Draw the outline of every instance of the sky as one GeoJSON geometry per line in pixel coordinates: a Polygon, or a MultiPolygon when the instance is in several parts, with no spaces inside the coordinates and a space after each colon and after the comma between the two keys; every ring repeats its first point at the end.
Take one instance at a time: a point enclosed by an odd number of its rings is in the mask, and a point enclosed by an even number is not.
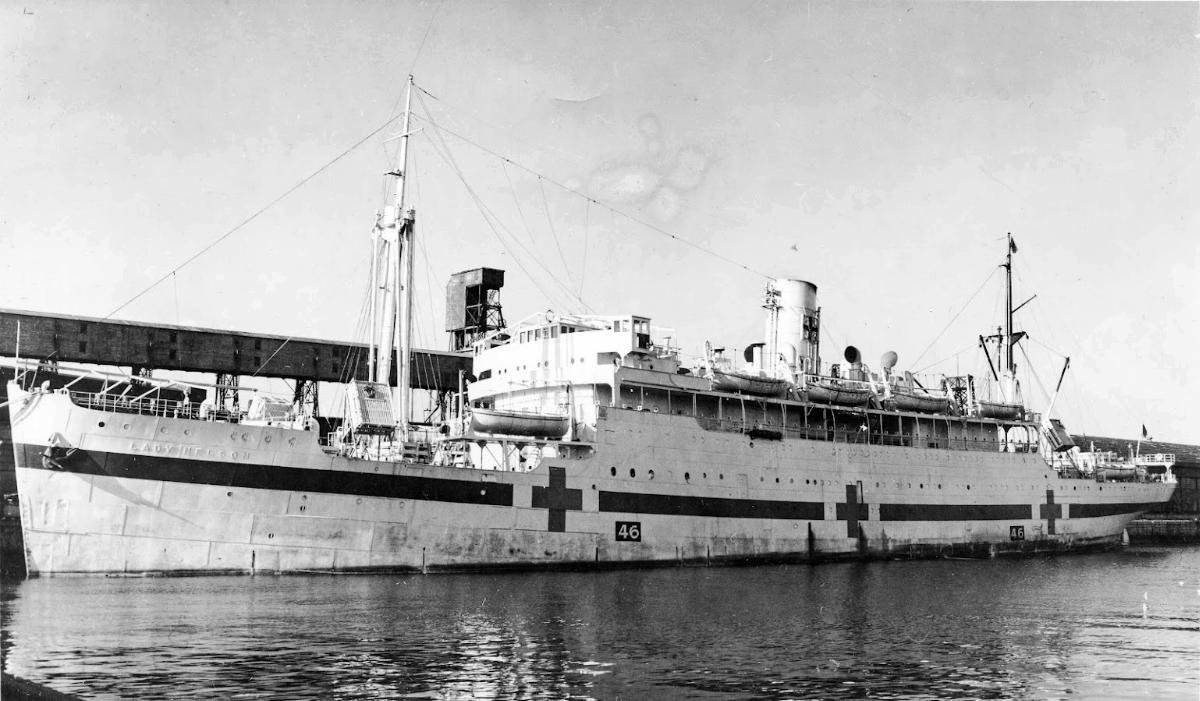
{"type": "Polygon", "coordinates": [[[1001,323],[1005,234],[1015,237],[1015,302],[1036,295],[1016,316],[1030,336],[1018,354],[1028,405],[1043,409],[1066,355],[1072,363],[1055,411],[1073,432],[1136,438],[1143,423],[1157,439],[1200,443],[1196,409],[1200,252],[1200,5],[1143,3],[457,2],[4,2],[0,7],[0,307],[342,340],[361,340],[372,223],[388,200],[386,171],[394,169],[406,76],[416,76],[409,201],[418,210],[417,346],[445,348],[444,285],[449,273],[485,265],[508,271],[502,299],[509,322],[542,311],[647,314],[693,354],[707,341],[735,349],[763,339],[761,293],[769,277],[803,278],[819,285],[826,361],[853,343],[871,364],[887,349],[899,353],[901,367],[928,374],[987,373],[976,339],[1001,323]]]}

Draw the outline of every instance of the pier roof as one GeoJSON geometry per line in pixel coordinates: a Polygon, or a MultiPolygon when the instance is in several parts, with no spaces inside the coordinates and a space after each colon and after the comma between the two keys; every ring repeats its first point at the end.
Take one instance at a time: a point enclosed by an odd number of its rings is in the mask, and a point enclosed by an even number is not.
{"type": "MultiPolygon", "coordinates": [[[[0,309],[0,356],[13,357],[19,352],[21,358],[190,372],[244,375],[327,382],[343,382],[353,379],[367,379],[367,348],[364,344],[228,330],[138,322],[16,310],[0,309]]],[[[471,356],[447,351],[413,349],[410,387],[443,391],[457,390],[459,370],[471,372],[471,356]]],[[[392,383],[397,378],[393,362],[392,383]]]]}
{"type": "Polygon", "coordinates": [[[1139,448],[1137,438],[1118,438],[1077,434],[1072,436],[1081,450],[1088,450],[1093,443],[1097,451],[1110,451],[1125,455],[1131,447],[1139,450],[1141,454],[1170,453],[1176,454],[1176,467],[1200,468],[1200,445],[1187,444],[1150,440],[1141,440],[1139,448]]]}

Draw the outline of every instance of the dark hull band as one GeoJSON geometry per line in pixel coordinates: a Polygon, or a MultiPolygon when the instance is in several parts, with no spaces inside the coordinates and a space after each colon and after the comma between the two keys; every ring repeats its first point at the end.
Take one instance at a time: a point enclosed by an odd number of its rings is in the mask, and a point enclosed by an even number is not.
{"type": "MultiPolygon", "coordinates": [[[[213,486],[335,494],[512,507],[514,503],[512,484],[406,475],[391,475],[198,460],[167,456],[79,451],[53,462],[42,460],[46,447],[24,444],[16,445],[17,467],[103,476],[213,486]]],[[[600,512],[651,515],[825,521],[825,502],[727,498],[610,491],[603,490],[598,493],[600,512]]],[[[1018,521],[1039,519],[1038,508],[1030,504],[883,504],[879,505],[879,521],[1018,521]]],[[[560,481],[552,478],[549,487],[533,486],[532,507],[559,510],[582,510],[580,490],[566,490],[562,499],[551,496],[550,489],[565,490],[565,478],[560,481]]],[[[1152,503],[1071,503],[1069,518],[1093,518],[1142,512],[1156,505],[1152,503]]],[[[860,502],[854,510],[841,503],[835,505],[835,519],[868,521],[868,505],[860,502]]]]}

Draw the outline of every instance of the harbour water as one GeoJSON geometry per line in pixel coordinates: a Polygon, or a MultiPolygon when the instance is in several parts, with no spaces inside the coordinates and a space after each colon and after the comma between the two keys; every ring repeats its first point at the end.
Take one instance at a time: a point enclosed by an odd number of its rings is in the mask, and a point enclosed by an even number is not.
{"type": "Polygon", "coordinates": [[[1200,690],[1200,546],[1177,548],[1131,548],[1099,554],[1027,559],[908,561],[736,568],[697,567],[580,573],[162,578],[63,578],[5,582],[0,615],[5,672],[88,698],[387,699],[863,699],[1196,699],[1200,690]]]}

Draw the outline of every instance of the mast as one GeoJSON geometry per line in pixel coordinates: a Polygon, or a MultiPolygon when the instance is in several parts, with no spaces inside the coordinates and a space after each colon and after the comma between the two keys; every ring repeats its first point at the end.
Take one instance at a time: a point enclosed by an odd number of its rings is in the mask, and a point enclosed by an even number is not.
{"type": "Polygon", "coordinates": [[[1013,304],[1012,293],[1012,254],[1016,250],[1011,233],[1007,233],[1008,243],[1006,259],[1004,266],[1006,270],[1006,291],[1005,340],[1005,368],[1010,373],[1014,373],[1015,369],[1013,360],[1012,337],[1013,304]]]}
{"type": "Polygon", "coordinates": [[[414,78],[410,73],[408,80],[400,152],[400,168],[396,171],[397,181],[395,199],[395,209],[397,216],[402,217],[397,230],[396,271],[396,289],[400,295],[396,318],[398,342],[397,361],[396,416],[399,440],[407,440],[410,396],[409,379],[412,326],[411,319],[412,305],[413,251],[413,236],[415,232],[415,212],[404,210],[408,144],[410,133],[411,103],[414,78]]]}
{"type": "Polygon", "coordinates": [[[377,213],[376,222],[371,232],[372,244],[370,294],[369,356],[368,362],[369,380],[374,383],[378,381],[377,374],[378,367],[377,350],[379,339],[378,297],[380,285],[379,280],[379,253],[381,242],[380,213],[377,213]]]}
{"type": "Polygon", "coordinates": [[[396,350],[396,383],[393,392],[397,437],[402,440],[407,439],[409,406],[409,362],[411,342],[412,278],[413,255],[412,248],[415,214],[404,210],[408,144],[410,133],[413,78],[410,74],[408,80],[398,168],[387,174],[396,177],[393,204],[386,208],[374,232],[376,256],[372,276],[383,293],[382,309],[377,321],[379,336],[376,364],[373,368],[373,378],[375,382],[391,383],[392,355],[396,350]]]}
{"type": "Polygon", "coordinates": [[[1006,273],[1005,302],[1005,325],[1002,336],[999,340],[1003,348],[1003,355],[997,358],[997,364],[1003,360],[1003,370],[1001,374],[1001,383],[1002,401],[1014,404],[1017,400],[1017,385],[1013,347],[1015,343],[1023,334],[1014,335],[1013,328],[1013,318],[1014,312],[1013,301],[1012,264],[1013,254],[1018,250],[1010,231],[1007,235],[1007,248],[1004,266],[1006,273]]]}

